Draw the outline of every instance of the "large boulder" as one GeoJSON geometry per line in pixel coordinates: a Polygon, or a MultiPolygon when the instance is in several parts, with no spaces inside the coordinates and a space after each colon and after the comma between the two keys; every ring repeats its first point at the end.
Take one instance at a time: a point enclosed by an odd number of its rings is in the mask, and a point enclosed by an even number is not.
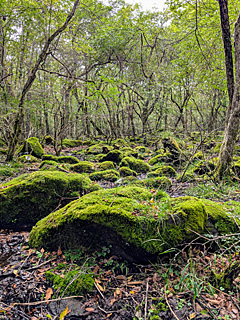
{"type": "Polygon", "coordinates": [[[119,255],[130,261],[142,261],[155,260],[158,255],[173,248],[187,243],[205,232],[213,232],[218,234],[229,233],[237,229],[236,220],[229,216],[229,204],[223,209],[219,203],[214,207],[215,203],[191,197],[170,198],[162,193],[154,198],[152,193],[146,189],[134,186],[128,186],[93,192],[69,204],[63,208],[50,214],[35,225],[30,234],[30,245],[34,247],[43,247],[48,250],[56,250],[60,244],[63,250],[67,249],[86,248],[91,252],[100,249],[104,246],[110,246],[113,254],[119,255]],[[219,217],[222,222],[219,224],[219,217]]]}
{"type": "Polygon", "coordinates": [[[100,188],[98,184],[94,184],[86,175],[82,175],[75,173],[67,174],[63,172],[55,171],[41,171],[22,175],[6,183],[0,184],[0,228],[34,224],[39,220],[60,207],[65,205],[75,198],[75,199],[89,192],[100,188]]]}

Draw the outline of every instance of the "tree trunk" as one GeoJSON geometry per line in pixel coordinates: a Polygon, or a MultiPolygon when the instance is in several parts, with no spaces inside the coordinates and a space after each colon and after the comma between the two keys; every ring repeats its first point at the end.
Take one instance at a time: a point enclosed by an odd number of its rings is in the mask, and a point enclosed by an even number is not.
{"type": "Polygon", "coordinates": [[[220,179],[227,174],[228,174],[230,169],[233,158],[237,136],[239,128],[240,122],[240,11],[238,17],[238,18],[235,24],[235,33],[234,37],[235,53],[235,80],[234,91],[231,105],[230,110],[229,117],[227,125],[225,129],[224,137],[219,156],[219,161],[217,166],[216,173],[220,179]]]}
{"type": "Polygon", "coordinates": [[[37,61],[30,74],[26,82],[22,91],[20,101],[18,107],[18,112],[16,116],[15,121],[8,152],[6,161],[11,161],[13,158],[19,138],[20,137],[24,120],[25,107],[24,106],[27,93],[29,92],[36,77],[36,74],[41,64],[45,62],[47,55],[48,50],[51,44],[57,36],[61,34],[67,27],[75,13],[79,0],[76,0],[72,10],[67,17],[65,23],[50,36],[47,40],[39,56],[37,61]]]}

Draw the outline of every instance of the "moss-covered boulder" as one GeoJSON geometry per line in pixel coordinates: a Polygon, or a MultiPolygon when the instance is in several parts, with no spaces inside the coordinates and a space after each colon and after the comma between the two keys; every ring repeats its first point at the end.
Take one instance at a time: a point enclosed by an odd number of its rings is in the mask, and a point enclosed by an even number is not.
{"type": "Polygon", "coordinates": [[[41,158],[44,153],[44,150],[41,145],[38,138],[34,137],[29,137],[31,138],[26,139],[23,144],[18,151],[19,154],[30,154],[35,157],[40,158],[41,158]]]}
{"type": "Polygon", "coordinates": [[[176,176],[176,171],[173,167],[169,166],[162,166],[157,169],[149,173],[148,174],[148,178],[156,177],[161,176],[165,176],[172,177],[176,176]]]}
{"type": "Polygon", "coordinates": [[[143,188],[131,186],[128,186],[94,192],[83,197],[69,204],[65,207],[51,214],[38,222],[31,232],[30,237],[30,245],[36,247],[44,247],[45,249],[56,250],[60,244],[62,249],[71,249],[83,247],[93,251],[99,249],[103,246],[112,246],[112,253],[119,255],[128,260],[133,261],[145,261],[149,259],[156,259],[157,255],[168,249],[169,249],[196,237],[194,231],[198,233],[202,233],[207,219],[207,213],[204,205],[202,201],[192,197],[184,197],[172,199],[166,196],[155,202],[152,193],[143,188]]]}
{"type": "Polygon", "coordinates": [[[123,158],[123,153],[119,150],[113,150],[111,151],[105,155],[104,155],[98,160],[101,162],[107,161],[111,161],[117,164],[119,164],[123,158]]]}
{"type": "Polygon", "coordinates": [[[150,171],[150,167],[148,163],[147,163],[142,160],[133,158],[134,157],[124,157],[121,162],[120,165],[120,167],[128,167],[132,170],[136,171],[138,173],[148,173],[146,172],[150,171]]]}
{"type": "Polygon", "coordinates": [[[42,169],[46,167],[47,166],[53,166],[55,169],[58,164],[56,161],[50,160],[43,160],[40,165],[39,168],[42,169]]]}
{"type": "Polygon", "coordinates": [[[79,162],[78,158],[77,158],[73,156],[61,156],[57,157],[57,162],[62,163],[75,164],[79,163],[79,162]]]}
{"type": "Polygon", "coordinates": [[[54,139],[49,135],[46,135],[44,138],[44,144],[49,145],[53,144],[54,143],[54,139]]]}
{"type": "Polygon", "coordinates": [[[119,172],[121,177],[134,176],[138,175],[137,174],[136,171],[132,170],[128,167],[120,167],[119,172]]]}
{"type": "Polygon", "coordinates": [[[19,157],[18,156],[18,160],[19,162],[28,163],[35,163],[40,161],[42,161],[37,158],[31,155],[23,155],[19,157]]]}
{"type": "Polygon", "coordinates": [[[81,175],[76,173],[68,174],[56,171],[40,171],[29,174],[25,174],[11,180],[10,182],[1,184],[0,189],[0,227],[29,224],[33,224],[54,210],[76,198],[86,193],[101,188],[96,184],[95,184],[85,175],[81,175]]]}
{"type": "Polygon", "coordinates": [[[134,182],[134,184],[140,186],[151,189],[160,189],[164,190],[172,185],[172,184],[171,180],[167,177],[162,176],[162,177],[147,178],[142,180],[138,180],[134,182]]]}
{"type": "Polygon", "coordinates": [[[168,162],[168,158],[171,154],[168,152],[161,152],[161,153],[156,155],[156,156],[152,158],[148,161],[149,165],[153,166],[153,165],[161,163],[168,162]]]}
{"type": "Polygon", "coordinates": [[[99,181],[104,180],[112,182],[114,182],[118,180],[120,176],[118,172],[118,171],[110,169],[111,170],[107,170],[95,172],[90,174],[89,176],[92,181],[99,181]]]}
{"type": "Polygon", "coordinates": [[[104,150],[108,150],[108,152],[113,149],[113,147],[105,144],[104,143],[101,143],[93,145],[88,148],[86,153],[89,154],[91,154],[96,155],[101,153],[105,153],[104,150]]]}
{"type": "Polygon", "coordinates": [[[67,139],[63,139],[62,144],[63,147],[71,148],[78,147],[82,145],[82,140],[75,140],[67,139]]]}
{"type": "Polygon", "coordinates": [[[213,159],[209,161],[202,161],[198,162],[193,170],[193,172],[199,175],[209,174],[210,173],[215,169],[217,162],[216,158],[213,159]]]}
{"type": "Polygon", "coordinates": [[[98,164],[98,169],[101,171],[106,170],[115,169],[115,165],[116,166],[112,161],[105,161],[103,162],[98,164]]]}
{"type": "Polygon", "coordinates": [[[57,162],[58,157],[54,155],[49,154],[45,154],[43,155],[42,156],[42,160],[46,160],[53,161],[57,162]]]}
{"type": "Polygon", "coordinates": [[[91,173],[95,171],[94,164],[88,161],[80,161],[79,163],[71,165],[70,167],[70,171],[71,170],[75,172],[82,173],[91,173]]]}

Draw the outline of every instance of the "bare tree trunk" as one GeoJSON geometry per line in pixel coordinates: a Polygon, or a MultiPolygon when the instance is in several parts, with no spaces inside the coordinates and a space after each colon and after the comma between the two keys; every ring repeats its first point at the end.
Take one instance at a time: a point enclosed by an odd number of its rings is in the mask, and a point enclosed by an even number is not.
{"type": "Polygon", "coordinates": [[[235,83],[233,96],[231,105],[230,110],[229,117],[227,125],[225,129],[224,137],[219,156],[219,160],[216,173],[220,179],[225,175],[228,174],[230,169],[233,158],[237,136],[239,130],[240,120],[240,11],[235,25],[234,43],[235,49],[235,83]]]}
{"type": "Polygon", "coordinates": [[[72,10],[67,17],[65,23],[50,36],[47,40],[39,56],[37,61],[30,74],[25,84],[21,94],[20,101],[18,105],[18,112],[16,116],[15,121],[8,152],[6,161],[11,161],[13,158],[19,138],[20,137],[24,120],[25,108],[24,106],[27,93],[29,92],[36,77],[36,74],[40,66],[46,59],[48,50],[51,44],[57,36],[61,34],[67,27],[75,13],[79,0],[76,0],[72,10]]]}

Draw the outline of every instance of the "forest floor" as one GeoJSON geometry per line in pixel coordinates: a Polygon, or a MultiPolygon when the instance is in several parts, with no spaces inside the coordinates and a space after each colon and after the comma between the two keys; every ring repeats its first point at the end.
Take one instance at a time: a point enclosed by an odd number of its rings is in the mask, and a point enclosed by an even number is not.
{"type": "MultiPolygon", "coordinates": [[[[239,234],[231,236],[231,242],[226,241],[226,237],[215,239],[197,239],[195,243],[188,244],[177,251],[169,252],[162,256],[154,263],[150,263],[146,265],[130,264],[119,257],[111,256],[109,248],[103,248],[101,252],[97,252],[90,256],[82,255],[78,252],[62,252],[60,247],[56,252],[45,252],[43,249],[39,251],[29,248],[28,243],[29,231],[0,230],[0,319],[27,319],[31,320],[44,319],[87,319],[100,319],[167,320],[233,319],[240,320],[240,277],[236,278],[229,289],[220,286],[214,287],[209,281],[213,270],[217,273],[236,263],[240,263],[240,258],[238,246],[239,234]],[[81,273],[92,273],[94,280],[94,286],[92,291],[80,296],[70,296],[66,297],[57,292],[46,279],[45,272],[57,267],[62,262],[70,272],[77,264],[81,266],[81,273]]],[[[185,195],[186,190],[193,186],[187,183],[180,183],[174,182],[171,188],[166,191],[172,196],[185,195]]],[[[31,165],[22,170],[29,172],[36,170],[38,166],[31,165]]],[[[235,194],[230,196],[240,197],[237,190],[235,194]]],[[[222,195],[228,197],[230,193],[222,195]]]]}

